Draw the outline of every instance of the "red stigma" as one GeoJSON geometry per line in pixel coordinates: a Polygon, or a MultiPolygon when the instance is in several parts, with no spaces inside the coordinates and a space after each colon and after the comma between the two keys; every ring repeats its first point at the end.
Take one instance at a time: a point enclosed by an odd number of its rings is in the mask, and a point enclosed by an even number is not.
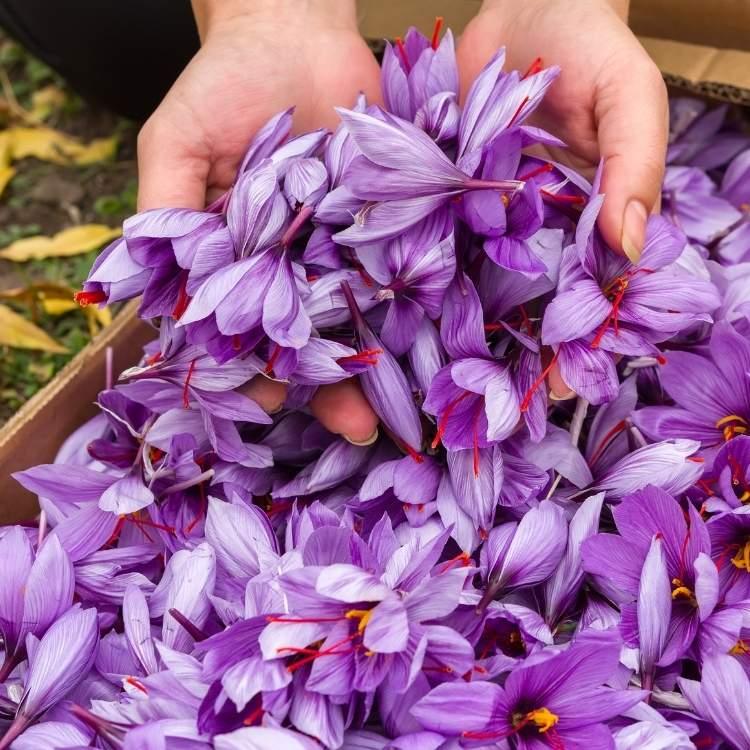
{"type": "Polygon", "coordinates": [[[241,338],[239,334],[234,334],[231,339],[231,346],[234,351],[240,351],[242,345],[241,338]]]}
{"type": "Polygon", "coordinates": [[[190,534],[200,521],[201,519],[205,517],[207,510],[207,499],[203,482],[202,482],[197,485],[200,496],[200,507],[194,518],[185,528],[183,532],[186,536],[190,534]]]}
{"type": "Polygon", "coordinates": [[[529,100],[529,96],[525,96],[521,102],[505,128],[510,128],[514,123],[521,113],[521,112],[529,100]]]}
{"type": "Polygon", "coordinates": [[[183,406],[185,409],[189,408],[190,403],[189,400],[189,385],[195,369],[197,359],[193,359],[190,364],[188,370],[184,384],[183,389],[183,406]]]}
{"type": "Polygon", "coordinates": [[[612,440],[626,428],[627,424],[625,420],[622,420],[617,423],[605,434],[596,448],[589,462],[589,466],[593,466],[609,446],[612,440]]]}
{"type": "Polygon", "coordinates": [[[536,57],[531,64],[522,77],[524,79],[541,71],[543,68],[542,57],[536,57]]]}
{"type": "Polygon", "coordinates": [[[79,291],[74,294],[74,301],[82,307],[85,307],[91,304],[97,304],[106,301],[106,295],[101,289],[96,291],[79,291]]]}
{"type": "Polygon", "coordinates": [[[520,405],[521,414],[527,412],[530,407],[534,395],[538,388],[544,381],[556,363],[559,355],[559,349],[554,355],[547,366],[542,371],[540,375],[536,378],[527,391],[520,405]]]}
{"type": "Polygon", "coordinates": [[[264,374],[270,374],[272,373],[277,360],[281,352],[281,347],[279,344],[275,344],[274,348],[264,369],[264,374]]]}
{"type": "Polygon", "coordinates": [[[663,366],[667,364],[667,358],[660,354],[656,356],[656,360],[658,364],[663,366]]]}
{"type": "Polygon", "coordinates": [[[321,657],[331,655],[338,655],[352,653],[362,646],[358,646],[338,652],[336,648],[351,642],[362,634],[356,629],[354,632],[345,638],[322,650],[305,648],[291,647],[281,647],[277,649],[277,653],[287,651],[293,654],[304,654],[304,657],[295,662],[293,662],[287,666],[287,671],[292,673],[321,657]]]}
{"type": "Polygon", "coordinates": [[[341,365],[347,363],[359,363],[373,366],[378,364],[378,356],[383,353],[383,349],[366,349],[362,350],[356,354],[337,358],[336,362],[341,365]]]}
{"type": "Polygon", "coordinates": [[[187,293],[186,288],[188,279],[188,275],[186,271],[182,271],[178,293],[176,302],[172,312],[173,319],[178,320],[180,319],[186,310],[191,298],[187,293]]]}
{"type": "Polygon", "coordinates": [[[145,359],[145,364],[148,366],[153,366],[159,362],[163,359],[163,355],[160,351],[150,356],[145,359]]]}
{"type": "Polygon", "coordinates": [[[124,682],[128,684],[137,689],[145,694],[148,694],[148,690],[137,678],[130,676],[125,678],[124,682]]]}
{"type": "Polygon", "coordinates": [[[258,707],[246,716],[243,720],[243,725],[248,726],[259,724],[265,712],[262,707],[258,707]]]}
{"type": "Polygon", "coordinates": [[[401,37],[396,37],[395,42],[398,52],[401,58],[403,64],[406,69],[407,73],[410,72],[411,68],[405,46],[401,37]]]}
{"type": "Polygon", "coordinates": [[[439,43],[439,38],[440,34],[443,24],[444,20],[442,16],[437,16],[435,20],[431,42],[431,46],[433,50],[437,50],[439,43]]]}
{"type": "Polygon", "coordinates": [[[472,394],[468,391],[465,391],[449,403],[444,410],[438,422],[438,429],[431,445],[432,449],[436,449],[441,441],[446,429],[448,420],[456,407],[459,403],[472,394]]]}
{"type": "Polygon", "coordinates": [[[585,198],[582,196],[569,195],[553,193],[541,188],[540,192],[543,196],[557,203],[575,205],[581,205],[585,203],[585,198]]]}
{"type": "Polygon", "coordinates": [[[551,172],[554,168],[551,163],[545,163],[519,176],[518,179],[522,181],[526,181],[531,179],[541,174],[547,173],[551,172]]]}

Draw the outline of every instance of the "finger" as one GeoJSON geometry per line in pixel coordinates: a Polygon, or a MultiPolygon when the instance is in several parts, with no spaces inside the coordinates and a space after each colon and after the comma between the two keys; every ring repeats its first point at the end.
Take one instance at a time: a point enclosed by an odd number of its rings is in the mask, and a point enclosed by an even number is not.
{"type": "Polygon", "coordinates": [[[459,72],[459,85],[460,97],[462,104],[467,93],[478,74],[498,50],[502,44],[501,26],[495,23],[490,11],[483,11],[469,23],[459,38],[456,53],[459,72]]]}
{"type": "Polygon", "coordinates": [[[187,143],[183,137],[185,122],[190,123],[192,118],[183,121],[181,128],[177,126],[169,105],[163,104],[144,125],[138,136],[137,149],[138,173],[138,211],[155,208],[172,207],[202,209],[205,205],[209,163],[194,145],[187,143]]]}
{"type": "Polygon", "coordinates": [[[252,399],[265,411],[269,414],[273,414],[279,411],[282,407],[286,398],[286,394],[287,390],[285,384],[259,375],[238,389],[242,394],[252,399]]]}
{"type": "Polygon", "coordinates": [[[576,396],[575,391],[563,380],[558,364],[555,362],[548,375],[547,380],[550,391],[549,392],[550,398],[555,401],[567,400],[576,396]]]}
{"type": "Polygon", "coordinates": [[[365,445],[372,443],[378,436],[378,419],[369,405],[356,379],[352,378],[335,384],[319,387],[310,404],[311,412],[329,431],[341,435],[354,444],[365,445]]]}
{"type": "Polygon", "coordinates": [[[608,79],[597,92],[595,111],[601,156],[604,160],[602,190],[606,197],[598,221],[600,229],[607,243],[614,249],[623,252],[633,263],[638,261],[644,245],[647,219],[659,199],[664,171],[668,130],[668,109],[666,87],[656,67],[640,49],[637,63],[633,54],[627,55],[629,62],[618,71],[608,71],[608,79]]]}

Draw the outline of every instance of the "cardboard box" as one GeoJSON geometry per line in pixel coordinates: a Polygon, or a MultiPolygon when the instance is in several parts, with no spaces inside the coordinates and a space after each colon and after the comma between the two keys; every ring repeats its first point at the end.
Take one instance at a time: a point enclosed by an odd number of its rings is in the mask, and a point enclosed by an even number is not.
{"type": "MultiPolygon", "coordinates": [[[[136,361],[143,344],[154,336],[153,330],[135,317],[136,302],[126,307],[111,326],[72,360],[48,385],[25,405],[0,431],[0,525],[32,517],[36,510],[36,499],[9,477],[11,473],[37,464],[51,461],[65,438],[95,411],[94,400],[105,384],[106,351],[110,346],[114,352],[113,366],[115,374],[136,361]]],[[[709,7],[704,0],[631,0],[631,24],[669,83],[712,98],[750,105],[750,0],[713,0],[709,7]]],[[[394,38],[411,24],[429,31],[436,16],[443,16],[447,25],[458,33],[479,10],[479,0],[358,0],[360,28],[369,39],[394,38]]]]}

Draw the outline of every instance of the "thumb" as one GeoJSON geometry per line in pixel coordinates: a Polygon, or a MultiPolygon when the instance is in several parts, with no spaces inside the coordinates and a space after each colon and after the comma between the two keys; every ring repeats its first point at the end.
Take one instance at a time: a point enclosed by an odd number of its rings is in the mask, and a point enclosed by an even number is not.
{"type": "Polygon", "coordinates": [[[138,211],[156,208],[182,208],[203,209],[206,201],[206,187],[210,166],[208,156],[201,153],[200,148],[184,140],[184,134],[191,126],[191,117],[184,118],[181,124],[170,115],[167,100],[153,114],[139,132],[137,144],[138,179],[138,211]]]}
{"type": "Polygon", "coordinates": [[[595,110],[600,154],[603,162],[602,192],[606,195],[598,223],[604,238],[613,249],[623,252],[632,262],[637,262],[644,246],[647,218],[659,201],[664,169],[668,130],[668,106],[666,88],[659,71],[638,44],[638,56],[628,49],[628,64],[607,71],[607,80],[597,91],[595,110]]]}

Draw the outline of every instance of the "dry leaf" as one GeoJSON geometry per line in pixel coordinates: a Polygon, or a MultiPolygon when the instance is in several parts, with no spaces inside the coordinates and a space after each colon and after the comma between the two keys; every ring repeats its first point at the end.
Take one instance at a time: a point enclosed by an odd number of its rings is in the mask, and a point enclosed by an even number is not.
{"type": "Polygon", "coordinates": [[[63,165],[72,164],[85,165],[110,159],[115,156],[118,141],[116,136],[92,140],[89,144],[83,144],[78,140],[56,130],[45,127],[14,127],[4,131],[9,143],[13,160],[29,157],[35,157],[42,160],[63,165]]]}
{"type": "Polygon", "coordinates": [[[92,337],[112,322],[112,313],[108,307],[100,308],[94,304],[82,308],[74,301],[73,296],[76,291],[67,285],[51,282],[40,282],[24,287],[0,291],[0,299],[12,300],[26,305],[30,310],[35,321],[40,307],[46,315],[57,316],[76,311],[80,312],[86,316],[89,332],[92,337]]]}
{"type": "Polygon", "coordinates": [[[80,309],[78,304],[71,298],[70,299],[48,298],[45,297],[41,300],[42,304],[42,308],[46,314],[53,316],[59,316],[77,309],[80,309]]]}
{"type": "Polygon", "coordinates": [[[66,96],[64,92],[55,85],[50,84],[34,92],[31,97],[31,109],[29,113],[32,118],[41,121],[45,120],[54,112],[58,110],[65,104],[66,96]]]}
{"type": "Polygon", "coordinates": [[[8,166],[0,166],[0,196],[2,195],[5,189],[10,181],[16,173],[16,169],[12,167],[8,166]]]}
{"type": "Polygon", "coordinates": [[[39,236],[21,239],[12,243],[0,251],[0,258],[17,262],[23,262],[34,259],[43,259],[51,257],[64,257],[82,254],[99,247],[120,235],[122,230],[99,224],[89,224],[72,227],[64,230],[51,237],[39,236]]]}
{"type": "Polygon", "coordinates": [[[16,348],[33,349],[53,353],[66,353],[67,349],[56,342],[44,331],[20,315],[4,305],[0,305],[0,346],[8,346],[16,348]]]}

